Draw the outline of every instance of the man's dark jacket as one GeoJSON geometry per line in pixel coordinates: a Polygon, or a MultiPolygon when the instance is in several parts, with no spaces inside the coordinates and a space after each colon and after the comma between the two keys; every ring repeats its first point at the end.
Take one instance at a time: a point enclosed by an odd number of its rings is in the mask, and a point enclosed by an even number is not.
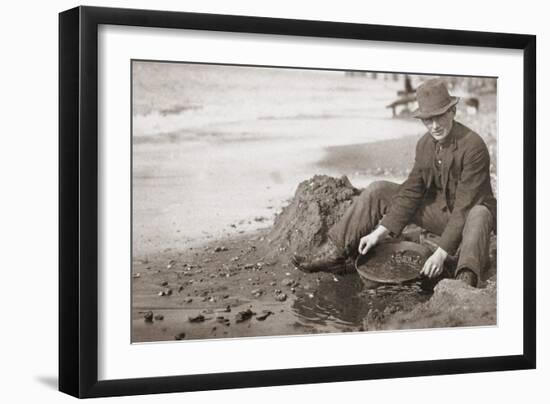
{"type": "MultiPolygon", "coordinates": [[[[476,205],[484,205],[489,209],[496,224],[496,201],[492,191],[490,177],[490,157],[486,144],[479,135],[460,123],[455,121],[449,135],[450,139],[450,149],[441,165],[441,185],[442,189],[437,192],[445,193],[438,200],[442,201],[441,209],[451,212],[448,223],[440,239],[439,246],[451,255],[455,253],[461,241],[463,228],[468,214],[471,208],[476,205]]],[[[406,181],[401,185],[398,192],[392,201],[391,207],[387,215],[379,223],[398,236],[405,226],[411,222],[414,214],[421,203],[425,202],[428,194],[434,190],[434,178],[436,174],[434,166],[435,150],[435,144],[431,135],[427,133],[418,140],[416,147],[416,153],[414,166],[406,181]]]]}

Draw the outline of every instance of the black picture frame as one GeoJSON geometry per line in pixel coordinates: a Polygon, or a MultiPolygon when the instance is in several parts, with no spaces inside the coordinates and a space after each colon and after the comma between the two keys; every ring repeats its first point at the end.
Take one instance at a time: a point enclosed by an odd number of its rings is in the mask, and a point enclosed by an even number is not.
{"type": "Polygon", "coordinates": [[[176,12],[88,7],[77,7],[59,14],[59,387],[60,391],[78,397],[97,397],[314,383],[525,369],[533,369],[536,365],[536,110],[536,36],[530,35],[417,28],[317,21],[176,12]],[[289,369],[98,381],[98,83],[98,28],[99,24],[266,34],[380,41],[518,49],[523,51],[523,139],[524,145],[523,168],[524,187],[523,272],[523,353],[519,355],[473,358],[289,369]]]}

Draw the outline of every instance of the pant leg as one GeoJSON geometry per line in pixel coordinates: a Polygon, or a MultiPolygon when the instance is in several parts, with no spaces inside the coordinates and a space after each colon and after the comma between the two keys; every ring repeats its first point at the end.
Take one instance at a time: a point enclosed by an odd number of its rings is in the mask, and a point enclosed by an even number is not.
{"type": "Polygon", "coordinates": [[[492,215],[487,207],[480,205],[476,205],[468,213],[462,235],[462,241],[459,252],[459,257],[457,267],[455,274],[463,268],[468,268],[478,275],[478,279],[485,279],[485,273],[488,265],[490,242],[490,232],[492,231],[493,223],[492,215]]]}
{"type": "Polygon", "coordinates": [[[399,184],[387,181],[375,181],[363,190],[361,194],[357,197],[341,219],[329,230],[328,235],[329,239],[341,250],[345,256],[352,256],[356,255],[360,240],[364,236],[370,233],[376,226],[381,219],[388,211],[391,205],[391,200],[398,190],[399,184]]]}

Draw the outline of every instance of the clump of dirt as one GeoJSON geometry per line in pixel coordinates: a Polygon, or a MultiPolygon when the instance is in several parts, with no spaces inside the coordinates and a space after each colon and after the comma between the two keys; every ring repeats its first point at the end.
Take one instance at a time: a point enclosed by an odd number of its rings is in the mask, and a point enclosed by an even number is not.
{"type": "Polygon", "coordinates": [[[415,306],[411,311],[397,312],[391,315],[378,312],[369,312],[366,319],[366,329],[373,330],[411,329],[492,325],[496,325],[496,283],[495,279],[488,280],[485,288],[473,288],[458,280],[450,279],[444,279],[438,283],[431,298],[426,302],[415,306]]]}
{"type": "Polygon", "coordinates": [[[354,187],[346,176],[335,178],[324,175],[317,175],[312,178],[300,183],[291,201],[276,218],[273,226],[266,239],[272,252],[270,258],[277,259],[288,257],[292,254],[297,252],[303,255],[307,255],[312,253],[327,240],[327,232],[343,215],[346,210],[360,191],[354,187]]]}

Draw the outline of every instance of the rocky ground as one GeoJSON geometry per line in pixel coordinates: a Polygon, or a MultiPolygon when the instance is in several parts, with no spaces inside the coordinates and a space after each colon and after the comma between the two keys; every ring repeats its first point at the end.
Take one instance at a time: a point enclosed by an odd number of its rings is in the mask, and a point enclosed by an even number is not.
{"type": "Polygon", "coordinates": [[[496,278],[487,281],[483,288],[473,288],[460,281],[452,279],[444,279],[435,286],[433,294],[429,300],[416,306],[410,310],[406,310],[394,313],[386,313],[374,310],[370,311],[365,319],[364,329],[369,330],[418,329],[425,328],[456,327],[470,326],[497,325],[497,297],[496,278]]]}

